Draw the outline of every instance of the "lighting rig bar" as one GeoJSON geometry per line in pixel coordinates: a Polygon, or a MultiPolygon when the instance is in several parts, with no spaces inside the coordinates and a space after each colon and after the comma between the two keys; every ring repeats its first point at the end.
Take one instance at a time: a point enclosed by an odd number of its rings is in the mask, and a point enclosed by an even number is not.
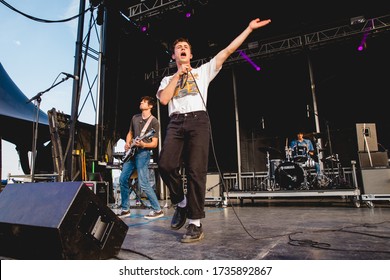
{"type": "MultiPolygon", "coordinates": [[[[375,35],[381,32],[390,30],[390,15],[386,15],[377,18],[369,19],[364,22],[357,25],[346,25],[320,31],[277,41],[267,43],[255,42],[248,43],[248,48],[241,49],[231,55],[223,65],[230,65],[236,63],[247,62],[240,54],[240,52],[244,52],[249,58],[254,59],[260,57],[265,57],[275,55],[276,53],[301,51],[306,45],[310,50],[330,42],[357,35],[362,33],[375,35]]],[[[164,68],[155,70],[144,75],[145,80],[150,80],[154,83],[158,81],[163,77],[167,75],[171,75],[176,72],[175,64],[170,64],[169,66],[164,68]]],[[[197,60],[191,62],[194,67],[197,67],[211,59],[211,57],[197,60]]]]}
{"type": "Polygon", "coordinates": [[[328,41],[351,36],[362,33],[376,33],[388,30],[390,26],[390,15],[380,17],[366,20],[367,21],[360,21],[354,24],[342,26],[325,30],[304,35],[305,40],[305,44],[309,46],[314,45],[322,44],[328,41]]]}
{"type": "Polygon", "coordinates": [[[141,3],[135,5],[128,8],[129,10],[129,18],[136,20],[140,18],[142,16],[146,18],[152,17],[160,14],[164,12],[165,11],[177,9],[185,6],[185,1],[179,0],[152,0],[148,1],[146,0],[144,1],[139,2],[141,3]]]}

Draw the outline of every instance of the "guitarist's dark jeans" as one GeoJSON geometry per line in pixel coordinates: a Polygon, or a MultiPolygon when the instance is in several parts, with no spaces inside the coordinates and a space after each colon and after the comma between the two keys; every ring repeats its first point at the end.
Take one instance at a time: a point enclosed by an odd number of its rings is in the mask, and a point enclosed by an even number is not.
{"type": "Polygon", "coordinates": [[[207,172],[208,168],[208,159],[210,135],[209,120],[205,111],[198,111],[190,113],[173,115],[170,119],[160,156],[158,164],[160,175],[170,192],[170,198],[173,204],[181,202],[184,198],[184,192],[181,177],[180,168],[184,161],[185,167],[187,183],[187,207],[188,211],[187,216],[191,219],[200,219],[205,217],[204,207],[207,172]]]}

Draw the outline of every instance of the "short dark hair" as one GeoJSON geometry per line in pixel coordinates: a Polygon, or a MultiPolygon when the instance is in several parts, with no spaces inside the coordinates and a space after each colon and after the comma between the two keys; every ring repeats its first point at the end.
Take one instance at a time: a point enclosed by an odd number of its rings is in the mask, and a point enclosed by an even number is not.
{"type": "Polygon", "coordinates": [[[144,101],[143,100],[147,101],[150,106],[151,104],[154,109],[156,103],[155,99],[151,96],[144,96],[142,97],[141,97],[140,101],[144,101]]]}
{"type": "Polygon", "coordinates": [[[186,42],[190,47],[191,52],[192,50],[192,46],[188,39],[184,37],[179,37],[181,38],[177,38],[172,44],[171,49],[172,53],[174,53],[175,47],[179,42],[186,42]]]}

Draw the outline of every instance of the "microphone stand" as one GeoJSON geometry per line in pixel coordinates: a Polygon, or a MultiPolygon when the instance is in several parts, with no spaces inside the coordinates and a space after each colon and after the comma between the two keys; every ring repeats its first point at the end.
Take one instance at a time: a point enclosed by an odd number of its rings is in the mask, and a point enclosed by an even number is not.
{"type": "Polygon", "coordinates": [[[334,167],[333,158],[334,158],[332,146],[331,141],[329,125],[329,123],[326,119],[327,134],[329,149],[331,165],[332,179],[332,183],[334,180],[334,167]]]}
{"type": "Polygon", "coordinates": [[[40,108],[41,100],[41,96],[45,93],[49,91],[53,88],[60,84],[69,79],[69,77],[67,76],[47,89],[38,93],[27,101],[26,104],[27,104],[35,100],[36,113],[35,120],[33,124],[33,139],[32,148],[31,165],[30,174],[31,178],[31,182],[34,182],[35,178],[35,166],[36,162],[37,146],[38,133],[39,119],[40,108]]]}
{"type": "Polygon", "coordinates": [[[252,149],[253,165],[253,186],[252,190],[256,190],[257,189],[256,178],[256,164],[255,166],[256,162],[255,159],[254,142],[254,130],[252,130],[252,149]]]}
{"type": "MultiPolygon", "coordinates": [[[[333,153],[331,141],[330,130],[329,125],[329,121],[325,119],[321,119],[326,123],[327,137],[327,141],[328,141],[331,165],[332,175],[332,179],[334,179],[334,174],[333,157],[333,153]]],[[[311,112],[318,118],[319,118],[319,116],[312,108],[308,107],[307,109],[311,112]]],[[[319,156],[320,152],[319,150],[322,149],[322,145],[321,144],[319,148],[317,144],[317,152],[319,156]]],[[[319,158],[320,167],[321,167],[321,163],[322,159],[327,160],[322,155],[320,160],[319,158]]],[[[322,170],[324,168],[319,168],[322,170]]],[[[318,141],[316,141],[317,143],[318,145],[318,141]]],[[[323,153],[322,150],[321,153],[323,153]]],[[[317,138],[316,136],[315,138],[317,138]]],[[[319,138],[318,140],[320,140],[319,138]]],[[[318,131],[319,133],[319,130],[318,131]]]]}

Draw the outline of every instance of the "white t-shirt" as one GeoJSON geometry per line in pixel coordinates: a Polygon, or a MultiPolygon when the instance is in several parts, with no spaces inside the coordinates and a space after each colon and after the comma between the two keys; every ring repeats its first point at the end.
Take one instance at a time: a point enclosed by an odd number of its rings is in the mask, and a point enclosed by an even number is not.
{"type": "MultiPolygon", "coordinates": [[[[187,76],[187,82],[185,83],[186,78],[184,74],[182,77],[184,82],[180,78],[175,88],[175,92],[172,98],[168,104],[168,111],[169,115],[187,113],[195,111],[206,111],[208,88],[209,84],[219,72],[222,67],[216,69],[215,57],[208,62],[203,64],[199,67],[193,69],[187,76]]],[[[156,96],[159,100],[159,94],[169,83],[173,76],[171,75],[163,78],[158,89],[156,96]]]]}

